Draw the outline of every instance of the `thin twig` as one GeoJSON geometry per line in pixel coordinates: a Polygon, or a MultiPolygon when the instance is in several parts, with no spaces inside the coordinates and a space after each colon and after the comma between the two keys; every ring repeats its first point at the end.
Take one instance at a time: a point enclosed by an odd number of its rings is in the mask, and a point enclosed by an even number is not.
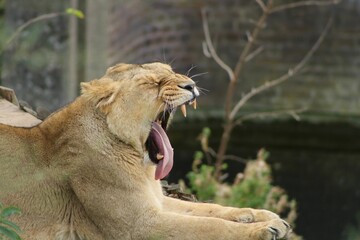
{"type": "Polygon", "coordinates": [[[37,17],[33,18],[29,20],[23,24],[18,28],[16,30],[7,41],[4,46],[2,50],[3,51],[9,47],[9,46],[16,37],[27,27],[36,22],[49,19],[63,15],[65,15],[68,13],[64,12],[59,12],[57,13],[52,13],[41,15],[37,17]]]}
{"type": "Polygon", "coordinates": [[[263,48],[265,47],[261,46],[259,47],[251,53],[245,58],[245,62],[249,62],[251,60],[259,54],[265,49],[263,48]]]}
{"type": "Polygon", "coordinates": [[[248,55],[260,31],[263,29],[264,25],[269,13],[268,10],[271,9],[272,4],[272,0],[268,0],[268,2],[267,6],[264,6],[263,13],[262,15],[257,22],[254,29],[250,35],[249,41],[248,42],[244,48],[244,49],[240,55],[234,70],[235,79],[237,79],[238,78],[241,71],[246,58],[248,55]]]}
{"type": "Polygon", "coordinates": [[[343,0],[322,1],[315,1],[309,0],[311,1],[302,1],[293,3],[285,4],[274,7],[268,11],[271,13],[282,11],[288,9],[299,7],[308,6],[315,6],[313,5],[319,6],[334,5],[339,3],[343,0]]]}
{"type": "Polygon", "coordinates": [[[212,157],[216,157],[216,153],[215,150],[210,147],[208,147],[208,151],[207,151],[212,157]]]}
{"type": "Polygon", "coordinates": [[[280,84],[286,81],[295,75],[300,71],[313,55],[323,41],[331,26],[333,21],[333,17],[330,17],[324,29],[319,37],[315,43],[312,47],[300,62],[293,68],[288,70],[288,72],[280,77],[274,80],[272,80],[258,87],[253,89],[243,97],[240,99],[231,112],[230,117],[230,119],[234,119],[234,118],[241,107],[243,107],[245,103],[253,97],[262,92],[280,84]]]}
{"type": "Polygon", "coordinates": [[[211,54],[210,55],[215,61],[218,65],[226,71],[229,76],[230,82],[233,78],[234,80],[234,74],[231,68],[218,56],[214,47],[211,39],[208,25],[208,21],[206,15],[206,11],[203,7],[201,10],[203,29],[205,37],[205,45],[203,45],[204,50],[209,50],[207,51],[208,52],[204,51],[205,55],[211,54]]]}
{"type": "Polygon", "coordinates": [[[300,116],[299,118],[298,114],[303,112],[307,110],[307,108],[299,108],[301,109],[297,109],[279,110],[275,111],[259,112],[248,114],[244,116],[242,116],[235,121],[235,124],[238,125],[242,123],[243,121],[252,119],[270,117],[274,117],[282,115],[289,115],[295,119],[296,121],[300,121],[300,116]]]}
{"type": "Polygon", "coordinates": [[[254,0],[257,2],[255,3],[259,3],[258,4],[262,10],[264,12],[268,10],[266,6],[262,0],[254,0]]]}
{"type": "Polygon", "coordinates": [[[230,160],[246,164],[246,163],[249,161],[245,159],[234,155],[225,155],[224,158],[226,160],[230,160]]]}
{"type": "Polygon", "coordinates": [[[213,157],[214,158],[216,157],[216,153],[215,150],[210,147],[206,147],[208,148],[206,149],[203,148],[203,150],[205,153],[206,158],[207,162],[209,165],[212,164],[213,157]]]}

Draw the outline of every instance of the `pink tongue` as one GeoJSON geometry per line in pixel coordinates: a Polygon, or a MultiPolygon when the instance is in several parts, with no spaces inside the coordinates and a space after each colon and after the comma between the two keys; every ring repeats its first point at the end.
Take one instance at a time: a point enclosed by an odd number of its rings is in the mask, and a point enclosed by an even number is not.
{"type": "Polygon", "coordinates": [[[155,139],[155,141],[159,149],[159,154],[163,155],[164,157],[157,165],[155,173],[155,178],[156,180],[161,179],[167,176],[171,170],[173,165],[173,149],[167,136],[165,132],[162,128],[158,123],[154,122],[152,125],[152,129],[155,139]]]}

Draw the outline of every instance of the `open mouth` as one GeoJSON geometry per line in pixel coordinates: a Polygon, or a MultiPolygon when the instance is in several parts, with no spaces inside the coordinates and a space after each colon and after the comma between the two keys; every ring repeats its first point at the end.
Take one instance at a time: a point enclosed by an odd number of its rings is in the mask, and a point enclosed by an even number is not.
{"type": "MultiPolygon", "coordinates": [[[[168,109],[158,115],[154,122],[152,122],[152,127],[148,138],[145,143],[148,153],[149,157],[152,162],[156,164],[155,178],[156,180],[161,179],[167,176],[171,170],[173,165],[173,149],[170,143],[170,141],[166,133],[166,131],[170,117],[175,111],[176,107],[172,109],[168,109]]],[[[186,105],[192,105],[196,110],[196,100],[195,98],[182,104],[180,108],[185,118],[186,116],[186,105]]]]}

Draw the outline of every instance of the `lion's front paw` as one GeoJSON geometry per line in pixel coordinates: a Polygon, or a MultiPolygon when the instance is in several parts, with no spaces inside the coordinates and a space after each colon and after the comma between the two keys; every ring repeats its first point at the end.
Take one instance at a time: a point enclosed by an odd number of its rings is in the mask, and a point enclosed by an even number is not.
{"type": "Polygon", "coordinates": [[[274,219],[272,220],[261,224],[263,224],[263,225],[260,230],[257,234],[259,239],[269,240],[282,239],[287,237],[291,231],[291,229],[288,223],[281,219],[274,219]]]}
{"type": "Polygon", "coordinates": [[[227,220],[244,223],[264,222],[267,221],[274,219],[279,219],[278,215],[272,212],[265,210],[259,210],[248,208],[228,208],[228,210],[224,212],[222,216],[221,217],[227,220]]]}
{"type": "Polygon", "coordinates": [[[263,222],[268,221],[274,219],[279,219],[279,216],[276,214],[270,211],[266,210],[258,210],[252,209],[254,217],[254,222],[263,222]]]}

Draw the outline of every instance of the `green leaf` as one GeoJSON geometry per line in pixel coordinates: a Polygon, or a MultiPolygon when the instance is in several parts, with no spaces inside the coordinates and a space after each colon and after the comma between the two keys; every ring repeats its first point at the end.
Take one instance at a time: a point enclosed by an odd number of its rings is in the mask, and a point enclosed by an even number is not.
{"type": "Polygon", "coordinates": [[[21,240],[20,236],[14,231],[7,228],[3,226],[0,226],[0,234],[1,234],[7,237],[12,240],[21,240]]]}
{"type": "Polygon", "coordinates": [[[5,219],[2,219],[0,223],[3,223],[1,224],[6,225],[14,229],[15,231],[20,232],[21,232],[20,228],[18,227],[20,226],[18,226],[12,222],[5,219]]]}
{"type": "Polygon", "coordinates": [[[84,13],[80,10],[72,8],[67,8],[66,11],[67,14],[76,16],[77,17],[81,19],[85,18],[85,17],[84,13]]]}
{"type": "Polygon", "coordinates": [[[224,163],[221,165],[221,169],[224,170],[228,169],[228,164],[224,163]]]}
{"type": "Polygon", "coordinates": [[[209,138],[211,134],[211,129],[209,127],[205,127],[204,129],[203,127],[202,133],[205,137],[209,138]]]}
{"type": "Polygon", "coordinates": [[[20,209],[19,209],[15,207],[8,207],[4,209],[3,209],[1,213],[1,216],[4,217],[9,217],[11,215],[15,214],[19,214],[21,212],[20,209]]]}
{"type": "Polygon", "coordinates": [[[194,155],[194,159],[197,160],[201,160],[204,156],[203,152],[199,151],[196,151],[194,155]]]}

